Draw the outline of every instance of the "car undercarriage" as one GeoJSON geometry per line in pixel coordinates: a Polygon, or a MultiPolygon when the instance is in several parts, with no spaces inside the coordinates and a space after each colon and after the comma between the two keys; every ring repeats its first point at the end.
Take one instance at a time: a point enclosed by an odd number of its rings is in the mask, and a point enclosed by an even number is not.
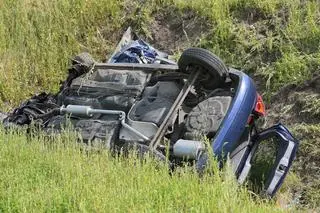
{"type": "Polygon", "coordinates": [[[47,134],[52,134],[62,131],[70,122],[73,129],[80,133],[82,142],[89,144],[101,144],[106,148],[113,150],[120,150],[125,147],[134,147],[143,152],[153,153],[157,159],[164,160],[169,156],[169,162],[174,165],[187,161],[193,163],[201,174],[206,167],[209,156],[207,150],[211,148],[218,160],[222,162],[229,158],[239,183],[244,183],[249,175],[255,153],[260,143],[265,140],[276,140],[278,144],[278,149],[276,157],[265,184],[264,193],[272,197],[280,187],[291,165],[298,147],[298,142],[283,125],[279,124],[259,132],[256,122],[259,118],[264,116],[264,106],[261,96],[257,93],[254,83],[250,77],[241,71],[228,67],[216,56],[207,50],[196,48],[190,48],[184,51],[177,63],[168,59],[167,55],[155,49],[140,39],[131,39],[132,32],[127,31],[115,52],[108,63],[98,63],[87,53],[83,53],[73,58],[68,77],[62,84],[59,92],[53,95],[44,93],[35,96],[23,103],[6,117],[3,122],[5,127],[28,125],[36,122],[47,134]],[[204,138],[208,138],[209,144],[204,143],[204,138]]]}

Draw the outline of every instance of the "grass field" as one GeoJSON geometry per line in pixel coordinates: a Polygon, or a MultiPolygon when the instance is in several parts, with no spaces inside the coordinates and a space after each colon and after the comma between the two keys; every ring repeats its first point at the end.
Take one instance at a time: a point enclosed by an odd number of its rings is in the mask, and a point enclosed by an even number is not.
{"type": "Polygon", "coordinates": [[[285,0],[252,0],[248,1],[236,0],[219,0],[211,1],[193,0],[189,1],[155,0],[148,1],[108,0],[77,1],[67,0],[50,1],[46,0],[0,0],[0,102],[3,106],[14,105],[37,91],[57,91],[60,81],[64,79],[68,62],[68,58],[82,51],[87,51],[93,54],[97,60],[104,59],[106,55],[111,53],[124,30],[129,26],[133,26],[135,30],[146,37],[150,36],[150,25],[159,14],[167,14],[163,11],[172,11],[179,16],[191,11],[202,19],[206,26],[203,32],[198,33],[202,39],[190,43],[210,49],[226,61],[227,65],[244,68],[247,72],[262,76],[265,81],[263,85],[274,91],[285,84],[296,82],[301,82],[311,76],[313,72],[317,71],[320,63],[319,45],[320,41],[319,15],[320,5],[315,1],[285,0]]]}
{"type": "Polygon", "coordinates": [[[205,176],[201,180],[191,168],[182,168],[170,175],[165,165],[157,164],[150,159],[142,164],[132,156],[128,159],[114,158],[106,151],[95,152],[91,151],[81,151],[81,147],[73,142],[76,138],[71,134],[64,134],[48,141],[40,136],[28,139],[23,132],[19,133],[6,134],[0,129],[0,180],[0,212],[143,212],[281,212],[280,207],[271,202],[264,201],[258,198],[254,200],[243,187],[239,187],[228,170],[219,172],[217,168],[213,168],[215,175],[205,176]]]}
{"type": "MultiPolygon", "coordinates": [[[[320,63],[320,5],[318,1],[286,0],[110,0],[0,0],[0,110],[7,111],[35,93],[43,91],[52,92],[58,91],[60,81],[65,79],[70,58],[80,52],[89,51],[99,62],[112,52],[125,29],[130,26],[151,43],[170,51],[177,57],[185,47],[191,45],[207,48],[217,54],[230,66],[243,69],[257,80],[258,86],[268,102],[270,97],[282,87],[289,84],[300,84],[319,71],[320,63]],[[163,31],[167,32],[167,36],[156,37],[163,31]]],[[[6,134],[1,130],[0,143],[0,212],[59,211],[117,211],[121,212],[158,211],[162,212],[183,210],[217,212],[263,212],[280,211],[276,203],[253,200],[245,189],[237,187],[226,171],[200,181],[192,171],[182,171],[170,177],[164,168],[155,171],[152,161],[144,165],[135,164],[133,159],[124,161],[111,158],[106,152],[84,154],[70,141],[66,147],[60,143],[52,148],[37,137],[28,142],[23,134],[6,134]]],[[[302,142],[299,160],[293,168],[297,175],[291,175],[287,181],[288,197],[300,190],[304,207],[314,209],[320,205],[318,176],[305,177],[306,171],[317,173],[317,166],[320,147],[319,139],[320,131],[319,125],[314,122],[305,121],[289,124],[302,142]]],[[[307,113],[316,118],[319,114],[319,95],[305,96],[303,113],[307,113]]]]}

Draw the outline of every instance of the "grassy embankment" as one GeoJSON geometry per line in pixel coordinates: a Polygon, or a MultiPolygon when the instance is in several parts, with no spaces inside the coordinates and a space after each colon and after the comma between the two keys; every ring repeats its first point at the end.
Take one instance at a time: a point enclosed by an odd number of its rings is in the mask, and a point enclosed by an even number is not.
{"type": "Polygon", "coordinates": [[[259,200],[254,201],[248,196],[248,192],[243,188],[238,187],[229,171],[218,172],[217,168],[213,168],[217,175],[205,176],[202,180],[189,168],[183,168],[171,175],[164,165],[156,165],[154,161],[148,160],[142,164],[137,161],[132,157],[128,159],[114,158],[110,156],[108,152],[81,151],[80,147],[73,143],[75,137],[68,134],[55,138],[54,143],[44,142],[41,136],[28,140],[24,134],[6,134],[0,129],[0,141],[1,145],[0,152],[0,180],[0,212],[72,212],[76,211],[85,212],[174,212],[181,211],[204,212],[281,212],[280,207],[270,203],[259,200]]]}
{"type": "MultiPolygon", "coordinates": [[[[65,0],[52,1],[44,0],[0,0],[0,104],[2,109],[6,110],[38,91],[57,91],[60,82],[66,75],[67,59],[81,51],[88,51],[101,60],[112,51],[124,30],[131,25],[154,44],[162,41],[153,41],[152,27],[156,17],[173,17],[188,29],[189,13],[192,19],[202,20],[206,29],[197,34],[183,44],[205,47],[219,55],[228,65],[242,68],[261,81],[260,85],[267,97],[284,85],[291,83],[301,83],[319,70],[320,59],[319,46],[320,40],[319,13],[320,7],[317,1],[279,0],[229,0],[208,1],[196,0],[190,1],[176,0],[129,1],[125,0],[86,1],[82,0],[77,1],[65,0]]],[[[103,162],[103,156],[93,157],[99,162],[96,168],[89,163],[89,158],[71,149],[65,153],[62,149],[39,152],[42,146],[35,143],[25,144],[23,136],[1,136],[1,142],[6,144],[1,148],[1,159],[9,159],[1,162],[4,178],[1,195],[1,206],[5,208],[29,210],[35,208],[81,208],[82,203],[87,209],[108,207],[106,205],[117,205],[107,202],[116,192],[118,184],[132,193],[133,200],[140,204],[140,195],[151,193],[153,197],[145,196],[141,199],[154,199],[159,202],[163,199],[171,205],[165,196],[177,197],[178,204],[174,208],[191,205],[186,201],[191,199],[185,192],[195,190],[203,191],[207,187],[214,194],[223,197],[222,202],[227,202],[228,195],[220,192],[218,184],[199,185],[191,174],[183,176],[181,180],[169,179],[164,173],[161,179],[159,173],[148,172],[143,175],[121,162],[110,161],[110,178],[103,172],[109,161],[103,162]],[[126,179],[130,171],[156,188],[156,183],[160,182],[159,196],[148,190],[149,185],[130,185],[131,179],[126,179]],[[99,178],[104,180],[105,186],[95,185],[99,178]],[[193,183],[186,186],[198,188],[183,188],[189,179],[193,183]],[[115,182],[117,178],[124,179],[123,185],[119,182],[115,182]],[[75,187],[82,189],[78,195],[75,187]],[[113,184],[109,184],[108,178],[113,179],[113,184]],[[39,196],[32,199],[31,193],[38,192],[32,196],[39,196]],[[9,143],[3,142],[9,137],[9,143]],[[61,175],[65,169],[66,176],[61,175]],[[18,147],[20,140],[23,145],[18,147]],[[87,173],[92,173],[92,179],[87,173]],[[60,175],[54,176],[55,171],[60,175]],[[69,194],[73,198],[68,200],[69,194]],[[167,178],[169,181],[160,181],[167,178]],[[85,193],[91,194],[88,198],[85,193]]],[[[320,132],[318,124],[292,124],[298,136],[303,138],[300,156],[306,156],[312,149],[310,161],[316,159],[320,144],[317,136],[320,132]]],[[[305,203],[311,207],[319,205],[319,183],[314,181],[306,185],[292,186],[292,191],[296,188],[302,188],[305,203]]],[[[241,206],[251,208],[261,207],[250,200],[239,191],[239,196],[244,196],[245,204],[230,201],[227,206],[236,209],[241,206]]],[[[218,201],[199,196],[193,203],[201,202],[204,208],[215,207],[220,210],[218,201]],[[207,200],[202,202],[199,198],[207,200]]],[[[299,167],[303,164],[295,163],[298,175],[307,172],[299,167]]],[[[307,107],[311,114],[319,115],[318,108],[307,107]]],[[[130,193],[123,192],[123,201],[131,198],[130,193]]],[[[178,54],[183,49],[178,47],[172,50],[178,54]]],[[[319,96],[315,96],[312,100],[319,100],[319,96]]],[[[119,208],[127,208],[123,203],[119,208]]],[[[144,207],[138,205],[137,210],[144,207]]]]}
{"type": "Polygon", "coordinates": [[[231,66],[240,67],[248,72],[262,75],[266,78],[268,87],[274,91],[285,84],[302,81],[310,77],[312,73],[318,69],[320,59],[319,48],[320,39],[319,16],[320,5],[315,1],[304,1],[292,0],[280,1],[276,0],[248,1],[234,0],[222,1],[203,1],[199,0],[187,1],[153,0],[139,6],[139,1],[114,0],[102,1],[75,1],[61,0],[52,2],[47,0],[33,1],[12,1],[2,0],[0,10],[0,55],[1,59],[0,68],[0,100],[2,104],[16,104],[35,92],[44,90],[51,91],[56,91],[60,80],[64,79],[68,63],[67,59],[81,51],[87,50],[98,59],[102,59],[113,50],[123,31],[130,25],[135,27],[139,33],[150,36],[150,25],[154,20],[155,14],[167,15],[173,12],[182,19],[188,10],[205,19],[206,32],[197,32],[200,38],[196,42],[190,41],[191,44],[211,49],[231,66]]]}

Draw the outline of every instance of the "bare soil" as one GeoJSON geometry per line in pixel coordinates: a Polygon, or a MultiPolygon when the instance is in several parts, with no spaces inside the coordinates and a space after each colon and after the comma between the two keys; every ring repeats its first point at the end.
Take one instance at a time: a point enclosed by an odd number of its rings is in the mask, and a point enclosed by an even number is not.
{"type": "Polygon", "coordinates": [[[320,124],[320,116],[316,116],[306,111],[306,107],[308,100],[306,97],[311,97],[320,98],[320,72],[314,74],[313,78],[299,85],[291,84],[284,87],[275,95],[271,99],[269,106],[268,112],[267,123],[270,124],[280,122],[284,123],[287,125],[293,125],[298,123],[315,124],[320,124]]]}
{"type": "Polygon", "coordinates": [[[157,48],[170,54],[181,51],[189,47],[194,46],[199,43],[202,37],[208,35],[211,28],[208,24],[209,22],[204,19],[206,18],[199,17],[194,11],[188,10],[182,14],[176,10],[168,9],[159,11],[154,15],[154,20],[149,27],[149,30],[151,33],[150,43],[157,48]]]}

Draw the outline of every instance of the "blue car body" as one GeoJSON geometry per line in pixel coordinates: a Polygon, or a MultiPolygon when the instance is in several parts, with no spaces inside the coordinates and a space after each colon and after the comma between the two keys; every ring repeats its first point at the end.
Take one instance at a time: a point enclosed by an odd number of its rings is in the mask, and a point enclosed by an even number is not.
{"type": "Polygon", "coordinates": [[[253,155],[254,155],[260,142],[272,138],[277,138],[278,144],[277,156],[272,169],[269,174],[265,183],[265,193],[269,196],[273,197],[282,184],[296,155],[299,143],[292,135],[287,128],[281,124],[277,124],[267,129],[257,133],[247,139],[249,141],[241,141],[240,139],[246,131],[248,127],[248,119],[254,111],[258,98],[256,88],[251,78],[244,73],[230,68],[230,75],[238,79],[238,86],[231,106],[221,125],[220,130],[212,141],[212,145],[213,153],[221,159],[231,155],[231,160],[233,163],[234,171],[238,179],[242,184],[248,175],[251,167],[253,155]],[[236,150],[238,146],[240,149],[236,150]]]}
{"type": "Polygon", "coordinates": [[[254,84],[252,80],[249,76],[242,72],[232,69],[229,72],[233,77],[238,79],[238,85],[235,96],[227,114],[224,119],[223,123],[221,125],[220,129],[215,137],[212,142],[212,148],[215,155],[220,156],[224,155],[224,157],[229,153],[233,151],[239,140],[245,130],[249,116],[251,115],[255,106],[257,98],[257,92],[254,84]]]}

